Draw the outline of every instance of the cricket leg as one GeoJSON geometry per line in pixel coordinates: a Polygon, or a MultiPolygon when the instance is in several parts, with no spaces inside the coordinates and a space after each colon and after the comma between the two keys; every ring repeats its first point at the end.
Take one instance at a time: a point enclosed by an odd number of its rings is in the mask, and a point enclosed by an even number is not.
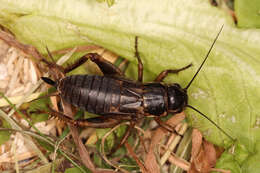
{"type": "Polygon", "coordinates": [[[143,81],[143,66],[138,50],[138,38],[136,35],[135,40],[135,55],[138,61],[138,81],[141,82],[143,81]]]}
{"type": "Polygon", "coordinates": [[[110,155],[111,155],[121,147],[123,146],[131,134],[131,133],[135,126],[136,122],[134,121],[130,121],[130,124],[127,129],[124,135],[120,141],[120,143],[115,147],[113,147],[109,154],[110,155]]]}
{"type": "Polygon", "coordinates": [[[84,56],[88,58],[92,61],[97,64],[100,69],[103,73],[104,75],[119,76],[124,76],[124,73],[116,66],[110,62],[103,58],[103,57],[96,53],[90,53],[84,56]]]}
{"type": "Polygon", "coordinates": [[[154,81],[159,82],[163,81],[164,78],[168,76],[168,74],[171,74],[169,73],[173,74],[177,74],[181,71],[185,70],[192,66],[192,64],[190,64],[182,68],[178,69],[170,69],[162,71],[156,78],[154,81]]]}
{"type": "Polygon", "coordinates": [[[67,123],[71,124],[75,126],[85,127],[100,128],[110,128],[115,126],[121,123],[121,120],[114,119],[109,117],[105,117],[101,116],[93,118],[83,119],[79,119],[75,120],[68,116],[60,112],[56,111],[52,109],[50,109],[50,112],[46,112],[55,117],[56,117],[61,120],[67,123]]]}
{"type": "Polygon", "coordinates": [[[171,133],[174,133],[178,135],[183,136],[179,134],[175,129],[175,128],[168,124],[162,121],[159,117],[156,117],[154,118],[155,120],[159,125],[159,126],[163,128],[171,133]]]}

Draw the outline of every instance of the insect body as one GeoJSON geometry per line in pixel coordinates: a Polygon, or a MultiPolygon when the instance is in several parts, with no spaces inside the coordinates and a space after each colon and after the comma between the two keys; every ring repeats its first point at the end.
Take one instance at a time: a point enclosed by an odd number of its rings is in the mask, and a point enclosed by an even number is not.
{"type": "MultiPolygon", "coordinates": [[[[63,78],[57,81],[52,81],[51,79],[43,77],[42,79],[46,82],[56,87],[61,97],[67,102],[88,112],[100,115],[101,116],[94,119],[85,119],[84,122],[87,122],[87,126],[92,126],[91,121],[96,121],[95,127],[103,127],[106,118],[117,120],[119,122],[123,119],[136,122],[140,118],[147,116],[154,116],[156,121],[165,128],[171,130],[168,125],[159,120],[160,117],[181,112],[187,107],[188,107],[196,111],[206,118],[224,133],[232,139],[229,135],[216,124],[202,113],[192,106],[188,105],[188,99],[187,90],[195,78],[208,57],[209,54],[220,33],[219,32],[206,56],[206,57],[194,76],[187,86],[183,89],[178,83],[168,84],[161,83],[164,78],[170,73],[177,73],[190,67],[190,64],[180,69],[170,70],[166,70],[158,75],[154,82],[148,83],[142,83],[142,76],[143,72],[142,63],[137,50],[137,36],[135,42],[136,56],[138,60],[138,81],[126,79],[120,70],[112,64],[104,59],[99,55],[94,53],[90,53],[82,57],[73,67],[69,67],[70,70],[90,59],[97,64],[104,74],[104,76],[92,75],[74,75],[63,78]]],[[[85,124],[80,121],[71,120],[69,121],[75,124],[85,124]]]]}
{"type": "Polygon", "coordinates": [[[125,115],[133,117],[137,115],[158,116],[166,115],[170,113],[174,113],[181,112],[187,103],[187,95],[185,91],[181,89],[178,84],[169,85],[158,83],[150,83],[144,84],[142,83],[115,77],[100,76],[94,75],[74,75],[61,79],[58,83],[58,90],[61,94],[61,97],[69,103],[73,104],[75,107],[79,107],[91,113],[105,116],[106,115],[125,115]]]}

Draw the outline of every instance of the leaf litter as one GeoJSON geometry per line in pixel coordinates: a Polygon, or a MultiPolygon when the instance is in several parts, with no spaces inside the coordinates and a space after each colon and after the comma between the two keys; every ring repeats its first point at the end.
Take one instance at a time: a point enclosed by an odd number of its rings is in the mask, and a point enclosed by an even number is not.
{"type": "MultiPolygon", "coordinates": [[[[192,136],[192,145],[191,160],[186,160],[178,156],[174,153],[177,149],[180,142],[188,127],[184,121],[185,117],[184,112],[171,117],[167,122],[171,126],[175,127],[179,134],[172,134],[157,126],[155,128],[152,121],[146,130],[136,127],[139,134],[139,139],[133,146],[131,142],[124,143],[129,155],[139,168],[138,171],[155,173],[170,169],[170,165],[174,164],[186,171],[191,172],[208,172],[213,171],[228,172],[228,170],[214,169],[217,157],[217,153],[213,144],[203,140],[202,136],[198,130],[194,130],[192,136]]],[[[0,75],[1,91],[8,97],[13,97],[17,98],[26,94],[33,84],[35,85],[45,70],[42,70],[40,66],[35,64],[35,62],[31,60],[31,56],[38,59],[42,57],[35,48],[21,44],[14,40],[7,39],[8,45],[4,42],[0,40],[1,48],[0,53],[1,57],[0,62],[0,75]]],[[[87,150],[88,145],[95,145],[97,140],[89,142],[87,146],[83,143],[80,136],[84,136],[79,131],[77,127],[69,125],[71,134],[79,154],[81,160],[71,157],[78,163],[82,162],[85,166],[93,172],[113,172],[118,171],[127,172],[131,172],[130,170],[121,168],[124,166],[131,167],[130,165],[124,165],[118,160],[114,159],[113,163],[111,162],[112,158],[107,158],[106,154],[104,150],[106,138],[122,125],[119,125],[112,129],[103,136],[102,141],[102,151],[101,156],[111,167],[98,168],[93,161],[93,152],[87,150]],[[112,169],[114,166],[115,170],[112,169]]],[[[15,162],[16,170],[24,168],[37,160],[37,156],[35,152],[31,150],[26,150],[28,147],[24,142],[23,134],[17,132],[7,141],[1,145],[1,150],[0,163],[3,169],[7,163],[12,165],[5,170],[11,169],[15,162]]],[[[43,133],[57,137],[56,129],[56,119],[51,119],[34,125],[43,133]]],[[[61,53],[69,53],[78,52],[94,49],[100,49],[99,46],[83,46],[77,49],[67,49],[56,52],[57,54],[61,53]]],[[[64,112],[67,116],[74,117],[75,112],[73,108],[65,103],[62,103],[64,112]]],[[[61,141],[55,147],[64,147],[66,140],[71,140],[68,136],[61,141]]],[[[60,101],[55,98],[51,98],[53,105],[56,105],[60,101]]],[[[92,131],[86,138],[91,136],[97,138],[95,131],[92,131]]],[[[11,110],[5,104],[3,109],[6,113],[11,110]]],[[[55,155],[53,162],[58,156],[58,149],[55,148],[55,155]]],[[[34,93],[42,92],[44,88],[41,88],[34,93]]],[[[113,61],[118,57],[113,58],[113,54],[109,59],[113,61]]],[[[128,154],[124,154],[118,158],[124,158],[128,154]]],[[[21,122],[23,118],[19,117],[17,120],[21,122]]],[[[59,134],[63,133],[62,130],[66,127],[62,127],[59,134]]],[[[46,153],[47,149],[41,148],[46,153]]],[[[28,127],[28,124],[24,123],[23,124],[28,127]]],[[[139,125],[143,126],[144,122],[139,125]]],[[[58,105],[55,109],[58,110],[58,105]]],[[[72,55],[68,55],[68,58],[72,55]]]]}

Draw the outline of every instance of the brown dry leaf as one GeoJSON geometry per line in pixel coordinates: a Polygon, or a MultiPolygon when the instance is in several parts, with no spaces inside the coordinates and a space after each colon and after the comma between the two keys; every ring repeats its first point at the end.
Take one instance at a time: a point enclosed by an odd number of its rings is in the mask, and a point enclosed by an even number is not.
{"type": "MultiPolygon", "coordinates": [[[[161,128],[159,128],[153,133],[151,142],[149,148],[147,156],[146,154],[145,166],[148,170],[151,173],[160,173],[160,167],[157,162],[156,159],[154,151],[155,151],[157,145],[165,135],[166,132],[161,128]]],[[[185,114],[183,113],[179,113],[181,114],[177,114],[171,117],[166,123],[174,127],[175,126],[181,122],[185,118],[185,114]]]]}
{"type": "MultiPolygon", "coordinates": [[[[190,163],[182,158],[181,158],[177,156],[173,153],[170,153],[172,154],[168,157],[168,161],[172,164],[177,166],[182,169],[186,171],[188,171],[190,167],[190,163]]],[[[166,149],[163,148],[162,149],[165,153],[166,149]]]]}
{"type": "Polygon", "coordinates": [[[209,173],[214,166],[215,166],[217,157],[216,155],[216,151],[213,144],[210,143],[205,140],[202,140],[202,136],[199,131],[195,129],[192,135],[192,161],[190,169],[188,172],[189,173],[209,173]]]}
{"type": "Polygon", "coordinates": [[[193,129],[192,134],[192,146],[191,157],[191,161],[197,156],[200,150],[200,148],[202,144],[202,136],[201,132],[197,129],[193,129]]]}

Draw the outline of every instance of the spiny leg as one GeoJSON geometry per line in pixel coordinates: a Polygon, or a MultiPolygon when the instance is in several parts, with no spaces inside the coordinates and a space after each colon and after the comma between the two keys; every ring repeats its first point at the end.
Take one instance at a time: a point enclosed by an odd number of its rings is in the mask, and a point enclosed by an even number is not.
{"type": "Polygon", "coordinates": [[[84,56],[80,58],[72,64],[71,64],[65,68],[64,69],[64,73],[68,73],[73,70],[85,63],[88,59],[88,58],[84,56]]]}
{"type": "Polygon", "coordinates": [[[79,59],[73,64],[65,68],[64,72],[67,73],[73,70],[78,67],[84,63],[89,59],[98,65],[98,66],[105,76],[106,75],[112,75],[124,76],[123,72],[121,70],[111,63],[103,58],[103,57],[96,53],[88,53],[79,59]]]}
{"type": "MultiPolygon", "coordinates": [[[[51,111],[46,113],[52,114],[51,115],[67,123],[69,123],[75,126],[85,127],[100,128],[111,128],[121,123],[123,121],[119,119],[114,119],[113,116],[109,117],[103,117],[103,116],[85,119],[79,119],[75,120],[62,113],[49,108],[51,111]]],[[[112,149],[109,155],[113,154],[116,150],[120,148],[126,142],[130,135],[132,130],[134,127],[136,123],[135,121],[130,121],[130,125],[126,131],[120,142],[117,146],[112,149]]],[[[117,118],[117,117],[118,116],[114,117],[117,118]]]]}
{"type": "Polygon", "coordinates": [[[138,50],[138,38],[136,35],[135,40],[135,55],[138,61],[138,81],[141,82],[143,81],[143,66],[138,50]]]}
{"type": "Polygon", "coordinates": [[[61,120],[67,123],[69,123],[75,126],[85,127],[100,128],[111,128],[121,123],[121,120],[116,120],[116,119],[99,116],[99,117],[84,119],[79,119],[75,120],[64,114],[60,112],[54,110],[50,108],[50,112],[46,112],[55,117],[56,117],[61,120]]]}
{"type": "Polygon", "coordinates": [[[105,75],[110,75],[114,76],[112,75],[124,76],[123,72],[116,66],[110,62],[103,58],[103,57],[96,53],[90,53],[86,55],[84,55],[88,58],[95,63],[96,63],[103,73],[105,75]]]}
{"type": "Polygon", "coordinates": [[[178,69],[170,69],[162,71],[156,78],[154,81],[159,82],[161,82],[164,78],[168,76],[169,73],[175,74],[180,72],[181,71],[185,70],[186,69],[187,69],[193,65],[191,64],[188,65],[182,68],[178,69]]]}

